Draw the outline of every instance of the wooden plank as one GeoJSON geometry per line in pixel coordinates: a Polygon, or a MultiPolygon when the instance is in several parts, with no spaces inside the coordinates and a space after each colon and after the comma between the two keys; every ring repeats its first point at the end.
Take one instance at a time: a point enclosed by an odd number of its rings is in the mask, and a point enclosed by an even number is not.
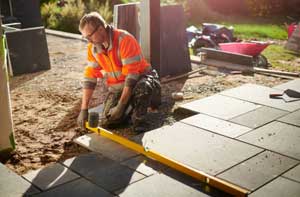
{"type": "Polygon", "coordinates": [[[206,65],[220,68],[224,68],[232,70],[238,70],[246,73],[250,73],[254,72],[253,67],[245,66],[246,65],[237,64],[225,61],[222,61],[208,58],[201,62],[201,63],[206,65]]]}
{"type": "Polygon", "coordinates": [[[160,76],[175,75],[179,75],[191,71],[191,64],[189,54],[187,39],[186,32],[185,33],[186,23],[184,11],[182,5],[171,5],[169,6],[165,6],[161,7],[161,65],[161,69],[160,76]],[[176,22],[173,20],[176,19],[176,22]]]}
{"type": "Polygon", "coordinates": [[[140,29],[138,19],[138,15],[139,3],[131,3],[127,4],[119,4],[114,6],[114,17],[113,21],[114,27],[125,30],[132,34],[139,42],[140,38],[140,29]]]}
{"type": "Polygon", "coordinates": [[[140,13],[143,13],[141,14],[140,15],[140,42],[143,54],[147,61],[150,62],[151,58],[150,53],[150,32],[151,34],[150,27],[150,0],[142,0],[140,3],[140,13]]]}
{"type": "Polygon", "coordinates": [[[297,27],[290,38],[289,39],[286,45],[285,46],[286,49],[294,51],[300,53],[300,23],[298,23],[297,27]]]}
{"type": "MultiPolygon", "coordinates": [[[[0,154],[1,156],[5,155],[14,149],[15,149],[15,145],[13,131],[13,126],[11,110],[11,106],[9,93],[9,89],[8,76],[7,69],[5,61],[5,57],[4,44],[2,32],[2,28],[1,26],[0,37],[0,41],[1,39],[0,46],[0,115],[1,113],[0,122],[0,154]]],[[[2,24],[1,18],[0,17],[0,27],[2,24]]]]}

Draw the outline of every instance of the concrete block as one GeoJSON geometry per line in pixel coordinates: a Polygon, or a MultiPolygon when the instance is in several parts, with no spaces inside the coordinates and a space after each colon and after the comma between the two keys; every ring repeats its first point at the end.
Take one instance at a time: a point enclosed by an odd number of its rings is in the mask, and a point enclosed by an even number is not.
{"type": "Polygon", "coordinates": [[[290,89],[300,92],[300,79],[295,79],[293,80],[292,80],[288,82],[272,87],[275,89],[278,89],[283,90],[290,89]]]}
{"type": "Polygon", "coordinates": [[[300,163],[299,165],[293,168],[281,176],[288,178],[299,182],[300,184],[300,163]]]}
{"type": "Polygon", "coordinates": [[[296,111],[285,116],[279,119],[279,121],[295,125],[296,126],[300,127],[300,110],[299,110],[297,111],[296,111]]]}

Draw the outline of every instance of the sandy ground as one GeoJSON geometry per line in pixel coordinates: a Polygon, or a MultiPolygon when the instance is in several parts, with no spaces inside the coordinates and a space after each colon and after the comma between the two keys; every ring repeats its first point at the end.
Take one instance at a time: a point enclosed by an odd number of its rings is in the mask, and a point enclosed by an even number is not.
{"type": "MultiPolygon", "coordinates": [[[[81,130],[76,124],[76,119],[80,110],[81,86],[80,81],[86,57],[86,43],[78,40],[68,39],[47,35],[49,52],[51,61],[51,70],[14,77],[10,80],[11,95],[15,137],[17,145],[17,148],[12,157],[4,162],[8,167],[19,174],[23,174],[30,170],[40,168],[58,161],[63,160],[88,151],[72,142],[71,140],[87,132],[81,130]]],[[[163,93],[162,104],[158,113],[153,114],[149,114],[150,124],[149,129],[157,128],[163,125],[170,124],[189,115],[178,112],[177,107],[180,104],[211,95],[229,88],[235,87],[245,83],[251,83],[262,84],[270,87],[285,82],[283,79],[261,75],[245,76],[239,74],[235,75],[214,70],[207,70],[192,75],[188,78],[171,82],[163,85],[163,93]],[[180,101],[174,101],[170,95],[174,92],[184,92],[184,99],[180,101]]],[[[99,86],[93,100],[91,106],[94,106],[102,102],[105,96],[105,89],[99,86]]],[[[114,131],[125,136],[129,136],[133,134],[128,125],[114,131]]]]}

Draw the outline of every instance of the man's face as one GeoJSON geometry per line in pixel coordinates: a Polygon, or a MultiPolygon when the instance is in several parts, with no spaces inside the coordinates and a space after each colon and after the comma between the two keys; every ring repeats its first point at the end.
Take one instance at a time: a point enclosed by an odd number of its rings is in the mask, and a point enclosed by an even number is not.
{"type": "Polygon", "coordinates": [[[86,25],[85,25],[81,32],[83,37],[87,39],[90,42],[96,45],[100,45],[108,41],[108,36],[104,27],[100,25],[96,26],[90,25],[92,24],[88,24],[86,25]]]}

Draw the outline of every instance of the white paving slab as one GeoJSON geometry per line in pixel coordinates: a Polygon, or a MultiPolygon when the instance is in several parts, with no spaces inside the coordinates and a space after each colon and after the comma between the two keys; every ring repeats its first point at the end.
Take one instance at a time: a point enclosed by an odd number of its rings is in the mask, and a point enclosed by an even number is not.
{"type": "Polygon", "coordinates": [[[290,170],[281,176],[288,178],[299,182],[300,184],[300,163],[299,165],[290,170]]]}
{"type": "Polygon", "coordinates": [[[265,106],[263,106],[255,110],[251,111],[247,113],[234,118],[229,120],[232,122],[242,125],[252,128],[256,128],[266,124],[272,121],[289,113],[289,112],[273,108],[265,106]]]}
{"type": "Polygon", "coordinates": [[[280,121],[291,124],[295,125],[300,127],[300,110],[296,111],[285,116],[279,119],[279,121],[280,121]]]}
{"type": "Polygon", "coordinates": [[[135,140],[142,144],[144,147],[159,153],[165,156],[204,172],[214,175],[229,168],[262,151],[262,149],[216,134],[191,126],[178,122],[171,126],[167,126],[136,136],[134,140],[135,140]]]}
{"type": "Polygon", "coordinates": [[[90,133],[92,134],[87,134],[79,137],[74,140],[74,142],[90,150],[95,152],[100,153],[106,157],[118,161],[122,161],[129,158],[137,155],[138,153],[135,152],[111,140],[101,136],[95,133],[90,133]]]}
{"type": "Polygon", "coordinates": [[[276,89],[271,88],[259,85],[251,84],[246,84],[239,87],[224,91],[219,94],[224,95],[251,102],[258,104],[267,106],[287,111],[292,112],[298,109],[300,109],[300,99],[299,101],[289,102],[285,102],[284,99],[275,99],[269,98],[269,94],[274,93],[278,93],[278,90],[276,89]]]}
{"type": "Polygon", "coordinates": [[[256,145],[260,147],[280,153],[284,155],[292,157],[300,160],[300,128],[298,127],[279,122],[275,121],[250,132],[238,138],[243,141],[256,145]]]}
{"type": "Polygon", "coordinates": [[[273,87],[276,89],[284,90],[289,89],[290,89],[300,92],[300,79],[294,79],[296,80],[292,80],[288,82],[275,86],[273,87]]]}
{"type": "Polygon", "coordinates": [[[198,100],[182,105],[179,107],[186,109],[196,112],[205,114],[222,119],[227,120],[255,109],[261,106],[255,104],[240,100],[225,96],[216,94],[217,95],[215,95],[198,100]]]}
{"type": "Polygon", "coordinates": [[[223,135],[233,138],[234,138],[249,131],[253,129],[243,126],[227,121],[212,117],[209,116],[204,114],[198,114],[182,120],[181,121],[181,122],[194,126],[217,133],[223,135]]]}
{"type": "Polygon", "coordinates": [[[224,172],[217,176],[235,184],[243,187],[248,189],[252,191],[265,184],[281,174],[290,168],[296,165],[299,161],[291,159],[287,157],[268,151],[264,151],[264,152],[224,172]]]}

